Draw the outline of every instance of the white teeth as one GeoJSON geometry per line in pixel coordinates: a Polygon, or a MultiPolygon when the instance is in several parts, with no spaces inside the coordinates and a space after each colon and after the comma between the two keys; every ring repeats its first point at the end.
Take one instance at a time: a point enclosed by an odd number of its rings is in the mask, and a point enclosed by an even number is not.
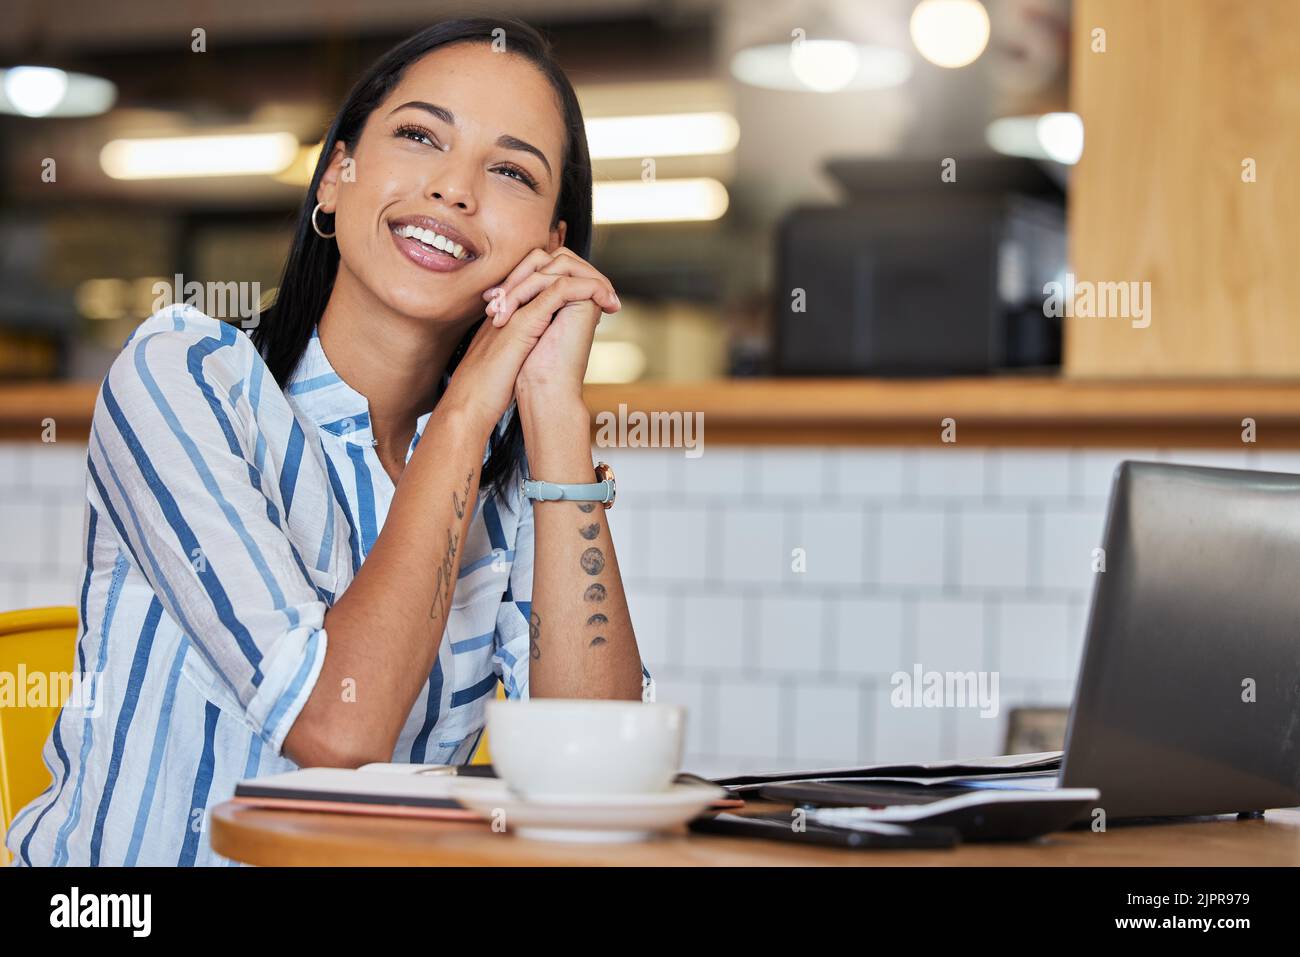
{"type": "Polygon", "coordinates": [[[404,238],[415,238],[423,244],[445,252],[457,259],[467,259],[468,255],[463,246],[433,231],[409,224],[405,224],[397,228],[397,234],[404,238]]]}

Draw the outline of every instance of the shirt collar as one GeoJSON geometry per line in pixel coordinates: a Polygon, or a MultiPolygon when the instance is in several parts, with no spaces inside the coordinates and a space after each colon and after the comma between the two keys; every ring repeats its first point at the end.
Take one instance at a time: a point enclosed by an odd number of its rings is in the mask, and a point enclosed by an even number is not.
{"type": "MultiPolygon", "coordinates": [[[[321,430],[355,444],[373,446],[375,442],[372,430],[368,400],[344,381],[329,362],[319,338],[318,328],[314,326],[311,337],[285,389],[290,402],[321,430]]],[[[431,414],[431,410],[420,415],[406,457],[408,461],[416,446],[431,414]]],[[[447,388],[450,378],[445,372],[442,379],[442,389],[447,388]]],[[[484,463],[488,459],[485,450],[484,463]]]]}

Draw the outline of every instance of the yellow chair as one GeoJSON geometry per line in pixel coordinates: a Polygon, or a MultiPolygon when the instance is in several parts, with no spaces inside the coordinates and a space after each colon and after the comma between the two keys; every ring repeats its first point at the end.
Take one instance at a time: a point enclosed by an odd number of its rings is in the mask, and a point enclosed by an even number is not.
{"type": "MultiPolygon", "coordinates": [[[[471,761],[471,765],[486,765],[491,764],[491,758],[487,730],[485,728],[475,753],[471,761]]],[[[499,680],[496,687],[496,698],[503,701],[506,697],[504,683],[499,680]]]]}
{"type": "MultiPolygon", "coordinates": [[[[3,845],[4,834],[17,811],[43,792],[51,781],[40,754],[61,708],[12,706],[0,699],[0,865],[9,864],[10,855],[3,845]]],[[[12,681],[14,694],[21,695],[25,691],[18,683],[20,665],[26,674],[67,674],[74,670],[78,615],[75,607],[48,607],[0,613],[0,680],[12,681]]]]}
{"type": "MultiPolygon", "coordinates": [[[[42,751],[59,711],[59,707],[6,707],[0,700],[0,866],[10,863],[10,855],[2,844],[9,824],[19,810],[44,791],[51,781],[42,759],[42,751]]],[[[78,616],[76,607],[48,607],[0,613],[0,673],[14,683],[14,693],[21,694],[23,689],[17,686],[20,665],[28,675],[39,672],[47,675],[71,672],[75,665],[75,647],[78,629],[78,616]]],[[[471,762],[476,765],[491,764],[491,758],[486,730],[471,762]]],[[[497,698],[505,699],[504,684],[497,683],[497,698]]]]}

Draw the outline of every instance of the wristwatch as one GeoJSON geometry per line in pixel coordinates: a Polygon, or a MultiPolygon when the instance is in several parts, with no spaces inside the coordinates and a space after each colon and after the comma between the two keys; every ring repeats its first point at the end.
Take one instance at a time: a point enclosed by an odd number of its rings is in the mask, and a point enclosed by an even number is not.
{"type": "Polygon", "coordinates": [[[599,461],[594,468],[598,482],[586,484],[563,484],[531,479],[525,479],[522,483],[523,496],[538,501],[553,501],[600,502],[605,509],[612,508],[616,494],[616,484],[613,469],[607,464],[599,461]]]}

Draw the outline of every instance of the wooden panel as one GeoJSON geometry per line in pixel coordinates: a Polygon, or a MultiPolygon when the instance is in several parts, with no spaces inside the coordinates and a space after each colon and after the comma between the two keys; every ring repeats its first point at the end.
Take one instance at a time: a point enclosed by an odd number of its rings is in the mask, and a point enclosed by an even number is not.
{"type": "Polygon", "coordinates": [[[726,444],[937,445],[942,419],[956,419],[959,445],[1073,447],[1199,447],[1242,448],[1242,419],[1250,417],[1256,422],[1256,448],[1300,449],[1300,384],[1249,381],[1163,382],[1068,381],[1043,377],[1012,378],[736,380],[683,384],[645,384],[586,387],[585,397],[599,427],[604,412],[616,422],[621,404],[625,420],[633,413],[673,412],[702,414],[704,446],[726,444]]]}
{"type": "MultiPolygon", "coordinates": [[[[602,423],[623,421],[632,424],[632,415],[662,412],[703,416],[703,445],[936,445],[943,419],[956,419],[959,445],[1074,447],[1202,447],[1241,448],[1242,419],[1255,419],[1258,449],[1300,449],[1300,382],[1256,380],[1158,381],[1072,381],[1042,376],[930,379],[741,379],[706,382],[586,386],[585,398],[593,417],[593,438],[600,442],[602,423]]],[[[60,439],[86,437],[97,384],[0,386],[0,439],[40,441],[44,418],[54,418],[60,439]]]]}
{"type": "Polygon", "coordinates": [[[1093,282],[1148,281],[1151,285],[1151,325],[1141,329],[1122,319],[1065,319],[1065,368],[1070,376],[1300,376],[1300,309],[1295,291],[1300,257],[1300,48],[1296,0],[1078,0],[1074,3],[1071,99],[1085,126],[1085,153],[1072,175],[1069,208],[1070,261],[1076,277],[1093,282]],[[1106,53],[1091,52],[1093,29],[1106,30],[1106,53]],[[1243,183],[1242,162],[1255,160],[1257,182],[1243,183]]]}

